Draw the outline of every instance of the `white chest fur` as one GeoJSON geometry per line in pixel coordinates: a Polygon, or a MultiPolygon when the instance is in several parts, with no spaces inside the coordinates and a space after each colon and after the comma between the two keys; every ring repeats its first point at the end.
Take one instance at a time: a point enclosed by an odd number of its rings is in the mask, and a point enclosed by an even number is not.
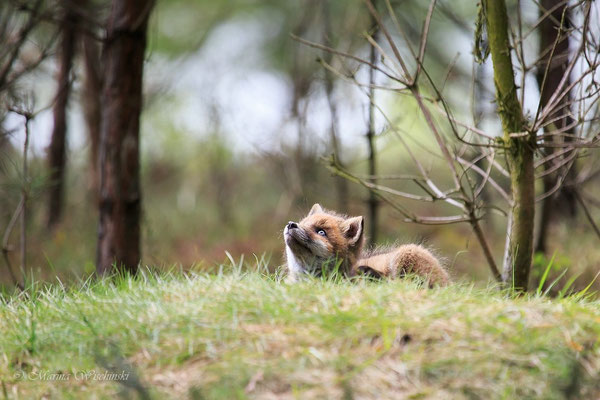
{"type": "Polygon", "coordinates": [[[298,279],[300,274],[301,275],[304,271],[305,273],[304,269],[290,248],[286,244],[286,252],[287,266],[290,280],[294,280],[298,279]]]}

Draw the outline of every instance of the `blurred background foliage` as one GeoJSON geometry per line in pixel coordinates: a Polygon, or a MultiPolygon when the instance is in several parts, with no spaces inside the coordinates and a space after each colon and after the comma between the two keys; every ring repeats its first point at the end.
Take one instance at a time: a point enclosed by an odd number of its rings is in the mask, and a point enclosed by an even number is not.
{"type": "MultiPolygon", "coordinates": [[[[145,78],[146,107],[142,116],[143,264],[161,266],[213,265],[224,260],[228,251],[235,257],[269,254],[273,268],[283,263],[282,227],[289,220],[297,220],[316,202],[333,209],[338,207],[334,179],[321,160],[332,152],[330,137],[331,118],[325,83],[326,75],[320,61],[327,54],[292,40],[291,34],[366,58],[369,48],[364,36],[372,24],[361,0],[218,0],[159,0],[151,18],[145,78]]],[[[88,162],[89,145],[82,116],[81,99],[82,66],[79,58],[73,73],[74,91],[69,107],[66,212],[60,227],[50,234],[43,228],[44,158],[52,123],[50,113],[42,111],[32,124],[31,174],[36,181],[29,224],[29,272],[36,277],[68,279],[93,272],[97,229],[95,195],[91,192],[88,162]]],[[[476,89],[471,77],[474,72],[483,81],[492,79],[489,65],[474,67],[472,52],[474,24],[477,11],[475,1],[440,1],[433,20],[425,64],[435,83],[461,107],[454,110],[456,116],[469,116],[475,108],[483,127],[496,135],[500,127],[494,116],[492,83],[477,85],[476,101],[466,101],[476,89]]],[[[392,120],[376,119],[379,174],[384,175],[416,173],[396,136],[401,131],[439,183],[447,180],[438,155],[429,152],[431,137],[423,134],[425,126],[413,99],[378,90],[378,102],[392,120]]],[[[486,281],[490,278],[483,257],[468,225],[424,226],[407,223],[391,207],[381,207],[379,244],[422,240],[445,258],[452,275],[486,281]]],[[[337,106],[337,131],[340,142],[339,157],[354,173],[367,174],[366,143],[368,98],[362,88],[336,76],[331,95],[337,106]]],[[[593,279],[600,261],[599,245],[582,216],[553,225],[549,247],[557,253],[552,272],[556,277],[568,266],[570,275],[581,274],[576,285],[585,286],[593,279]]],[[[22,127],[19,119],[7,117],[4,121],[5,130],[15,130],[0,150],[1,197],[0,220],[5,227],[18,201],[19,166],[22,127]]],[[[412,46],[416,47],[429,3],[415,0],[391,2],[412,46]]],[[[20,82],[19,90],[32,90],[39,109],[49,102],[54,90],[55,67],[52,57],[36,72],[20,82]]],[[[484,221],[495,255],[503,253],[505,218],[490,213],[484,221]]],[[[367,190],[350,183],[344,213],[366,215],[367,190]]],[[[364,83],[368,72],[358,65],[332,58],[332,66],[352,72],[364,83]]],[[[412,209],[433,215],[447,207],[443,204],[414,202],[412,209]]],[[[549,261],[549,255],[538,255],[533,275],[538,280],[549,261]]],[[[406,189],[406,181],[385,181],[391,188],[406,189]]],[[[98,15],[106,13],[103,2],[96,1],[98,15]]],[[[535,9],[524,16],[535,21],[535,9]]],[[[38,34],[41,40],[48,34],[41,28],[38,34]]]]}

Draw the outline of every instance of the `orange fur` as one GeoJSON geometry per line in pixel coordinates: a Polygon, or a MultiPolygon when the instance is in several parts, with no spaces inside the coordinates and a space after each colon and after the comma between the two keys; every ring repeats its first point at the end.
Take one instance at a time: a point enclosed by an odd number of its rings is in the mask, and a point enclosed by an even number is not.
{"type": "Polygon", "coordinates": [[[359,259],[352,271],[353,274],[367,273],[380,277],[394,278],[403,276],[407,274],[414,274],[428,279],[431,285],[439,285],[443,286],[448,284],[450,280],[448,274],[434,255],[422,246],[415,244],[407,244],[398,247],[388,252],[359,259]]]}

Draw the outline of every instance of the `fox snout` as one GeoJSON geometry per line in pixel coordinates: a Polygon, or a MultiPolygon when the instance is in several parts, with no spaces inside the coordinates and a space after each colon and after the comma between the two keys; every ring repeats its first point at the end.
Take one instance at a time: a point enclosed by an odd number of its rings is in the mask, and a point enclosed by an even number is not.
{"type": "Polygon", "coordinates": [[[284,230],[284,237],[286,240],[286,242],[292,236],[292,232],[295,230],[301,230],[301,229],[296,222],[290,221],[285,225],[284,230]]]}
{"type": "Polygon", "coordinates": [[[286,227],[288,230],[296,228],[298,228],[298,227],[297,223],[293,222],[294,221],[289,221],[286,226],[286,227]]]}
{"type": "Polygon", "coordinates": [[[286,244],[290,245],[294,242],[299,242],[305,245],[309,238],[304,229],[299,226],[296,222],[290,221],[285,225],[284,231],[284,237],[286,244]]]}

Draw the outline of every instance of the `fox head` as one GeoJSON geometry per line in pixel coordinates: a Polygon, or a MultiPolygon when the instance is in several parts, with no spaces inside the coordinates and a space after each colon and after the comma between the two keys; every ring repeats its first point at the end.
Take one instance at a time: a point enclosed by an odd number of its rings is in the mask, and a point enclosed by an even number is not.
{"type": "Polygon", "coordinates": [[[362,216],[349,218],[324,209],[319,204],[315,204],[307,216],[298,223],[291,221],[284,227],[284,237],[288,270],[291,278],[294,279],[304,273],[319,275],[327,269],[333,270],[337,265],[344,274],[349,275],[352,267],[356,262],[362,248],[364,240],[363,236],[364,220],[362,216]]]}

